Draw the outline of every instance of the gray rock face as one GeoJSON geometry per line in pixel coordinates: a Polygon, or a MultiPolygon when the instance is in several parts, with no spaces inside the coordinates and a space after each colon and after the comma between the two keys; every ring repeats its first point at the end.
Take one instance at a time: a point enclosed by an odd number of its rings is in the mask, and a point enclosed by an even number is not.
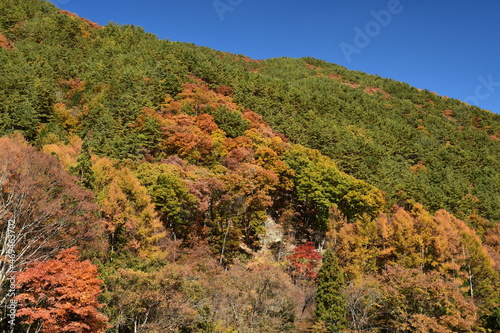
{"type": "Polygon", "coordinates": [[[266,232],[261,238],[261,245],[264,246],[270,246],[270,245],[282,242],[284,234],[283,227],[275,222],[272,218],[268,216],[267,220],[265,221],[264,226],[266,230],[266,232]]]}

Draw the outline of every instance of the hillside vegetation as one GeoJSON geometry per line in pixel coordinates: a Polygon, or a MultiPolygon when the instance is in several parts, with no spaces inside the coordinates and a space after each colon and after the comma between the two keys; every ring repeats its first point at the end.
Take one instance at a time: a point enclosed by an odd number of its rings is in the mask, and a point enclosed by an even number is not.
{"type": "Polygon", "coordinates": [[[500,116],[402,83],[354,71],[313,58],[256,60],[189,44],[161,40],[137,26],[99,25],[40,0],[3,0],[0,4],[0,228],[2,239],[0,270],[2,316],[1,329],[28,332],[492,332],[500,329],[500,116]],[[16,316],[8,316],[13,299],[16,303],[16,316]],[[14,278],[17,297],[10,291],[14,278]]]}

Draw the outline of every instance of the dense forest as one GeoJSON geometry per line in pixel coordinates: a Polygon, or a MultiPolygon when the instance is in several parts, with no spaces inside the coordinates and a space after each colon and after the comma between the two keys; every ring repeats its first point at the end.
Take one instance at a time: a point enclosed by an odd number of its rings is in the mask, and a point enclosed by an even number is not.
{"type": "Polygon", "coordinates": [[[111,332],[317,332],[500,332],[500,115],[396,81],[354,71],[313,58],[258,60],[184,43],[161,40],[137,26],[111,24],[101,26],[42,0],[1,0],[0,5],[0,297],[2,332],[111,332]]]}

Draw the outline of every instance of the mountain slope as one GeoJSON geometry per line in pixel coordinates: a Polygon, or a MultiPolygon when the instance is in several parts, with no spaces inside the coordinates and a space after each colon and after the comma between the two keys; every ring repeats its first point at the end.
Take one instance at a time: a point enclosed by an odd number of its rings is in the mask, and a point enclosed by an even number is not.
{"type": "Polygon", "coordinates": [[[231,86],[235,101],[263,116],[274,128],[294,141],[319,150],[335,160],[343,171],[372,183],[387,193],[390,202],[402,204],[412,198],[433,210],[445,208],[463,218],[476,214],[492,221],[500,221],[500,178],[498,174],[500,167],[500,116],[427,91],[420,91],[403,83],[348,70],[336,65],[313,59],[274,59],[259,61],[191,45],[158,40],[138,27],[110,25],[104,29],[98,29],[82,19],[64,18],[49,5],[34,1],[23,11],[16,11],[18,18],[3,12],[1,25],[8,43],[15,45],[14,51],[3,47],[2,58],[2,128],[4,133],[21,129],[29,139],[39,141],[49,132],[63,132],[63,128],[51,121],[53,104],[61,100],[59,96],[71,90],[75,116],[85,119],[78,133],[88,132],[92,123],[94,150],[121,158],[132,156],[139,147],[126,128],[145,105],[157,110],[168,93],[174,99],[190,75],[198,76],[211,87],[231,86]],[[44,55],[45,60],[37,59],[34,54],[44,55]],[[50,11],[50,16],[37,17],[50,11]],[[32,16],[26,24],[19,23],[32,16]],[[44,128],[35,132],[40,123],[44,128]],[[36,13],[36,5],[43,9],[36,13]]]}
{"type": "MultiPolygon", "coordinates": [[[[103,27],[40,0],[4,0],[0,5],[0,136],[9,136],[1,144],[27,153],[29,144],[52,156],[51,163],[77,177],[80,185],[94,192],[95,218],[89,220],[101,229],[105,249],[93,250],[82,245],[82,252],[97,263],[103,283],[102,303],[111,325],[110,332],[157,331],[188,332],[279,332],[320,330],[329,325],[314,316],[314,296],[322,250],[329,247],[337,257],[347,283],[337,287],[348,299],[340,314],[350,313],[350,330],[404,330],[468,332],[500,328],[500,303],[498,271],[500,264],[500,116],[402,83],[350,70],[313,58],[256,60],[189,44],[159,40],[139,27],[110,24],[103,27]]],[[[7,198],[15,189],[4,177],[0,194],[7,198]]]]}

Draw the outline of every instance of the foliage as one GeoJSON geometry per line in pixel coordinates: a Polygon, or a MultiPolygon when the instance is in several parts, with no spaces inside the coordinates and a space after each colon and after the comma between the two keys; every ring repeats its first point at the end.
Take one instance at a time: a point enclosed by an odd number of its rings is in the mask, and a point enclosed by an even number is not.
{"type": "MultiPolygon", "coordinates": [[[[139,27],[110,23],[105,28],[42,0],[0,1],[0,119],[0,232],[5,236],[7,219],[16,218],[16,266],[22,272],[32,260],[52,262],[59,250],[78,244],[84,256],[96,259],[105,284],[103,298],[114,332],[273,332],[327,330],[332,323],[314,317],[314,295],[318,285],[318,317],[329,316],[327,289],[346,303],[334,312],[349,320],[341,325],[352,331],[476,331],[499,330],[500,214],[500,116],[400,82],[369,75],[312,58],[258,60],[184,43],[161,40],[139,27]],[[318,278],[319,254],[311,244],[326,245],[338,256],[339,270],[328,252],[318,278]]],[[[0,260],[0,282],[6,282],[5,243],[0,260]]]]}
{"type": "MultiPolygon", "coordinates": [[[[75,178],[63,170],[56,159],[41,152],[30,146],[19,137],[14,138],[2,137],[0,141],[0,196],[1,200],[0,209],[0,233],[2,240],[0,251],[0,283],[4,284],[10,265],[7,258],[14,256],[14,270],[23,270],[30,261],[46,259],[61,249],[76,245],[86,247],[85,255],[101,256],[104,248],[100,234],[102,229],[96,211],[93,194],[78,186],[75,178]],[[9,245],[6,240],[12,240],[9,245]],[[7,221],[11,221],[10,228],[7,221]]],[[[5,300],[4,294],[6,290],[2,289],[2,305],[5,300]]]]}
{"type": "Polygon", "coordinates": [[[26,270],[15,277],[21,292],[15,299],[20,303],[16,316],[21,318],[26,332],[59,332],[94,333],[104,332],[107,327],[107,318],[97,311],[105,305],[98,302],[97,297],[101,291],[101,281],[97,276],[97,267],[88,260],[81,262],[76,248],[71,248],[62,251],[53,259],[30,264],[26,270]]]}
{"type": "Polygon", "coordinates": [[[417,269],[405,269],[395,266],[386,269],[382,276],[381,282],[384,287],[383,309],[379,312],[387,314],[382,316],[380,326],[386,326],[393,327],[397,330],[417,332],[473,332],[477,318],[476,309],[472,301],[461,294],[457,285],[450,281],[443,280],[437,272],[423,273],[417,269]]]}
{"type": "Polygon", "coordinates": [[[164,237],[165,233],[146,189],[127,167],[116,168],[109,159],[103,158],[96,161],[94,166],[95,182],[95,190],[98,194],[97,198],[104,220],[104,226],[111,252],[117,252],[124,250],[135,252],[142,256],[151,256],[160,255],[158,241],[164,237]]]}
{"type": "Polygon", "coordinates": [[[330,332],[340,331],[346,328],[347,324],[347,303],[343,291],[345,285],[343,273],[338,263],[338,259],[329,248],[324,252],[322,264],[318,274],[318,288],[316,294],[316,314],[318,321],[323,322],[326,329],[330,332]]]}
{"type": "Polygon", "coordinates": [[[316,280],[318,272],[318,268],[320,264],[322,256],[317,250],[313,242],[309,242],[302,245],[297,246],[293,251],[288,257],[291,267],[291,275],[296,279],[303,279],[316,280]]]}

